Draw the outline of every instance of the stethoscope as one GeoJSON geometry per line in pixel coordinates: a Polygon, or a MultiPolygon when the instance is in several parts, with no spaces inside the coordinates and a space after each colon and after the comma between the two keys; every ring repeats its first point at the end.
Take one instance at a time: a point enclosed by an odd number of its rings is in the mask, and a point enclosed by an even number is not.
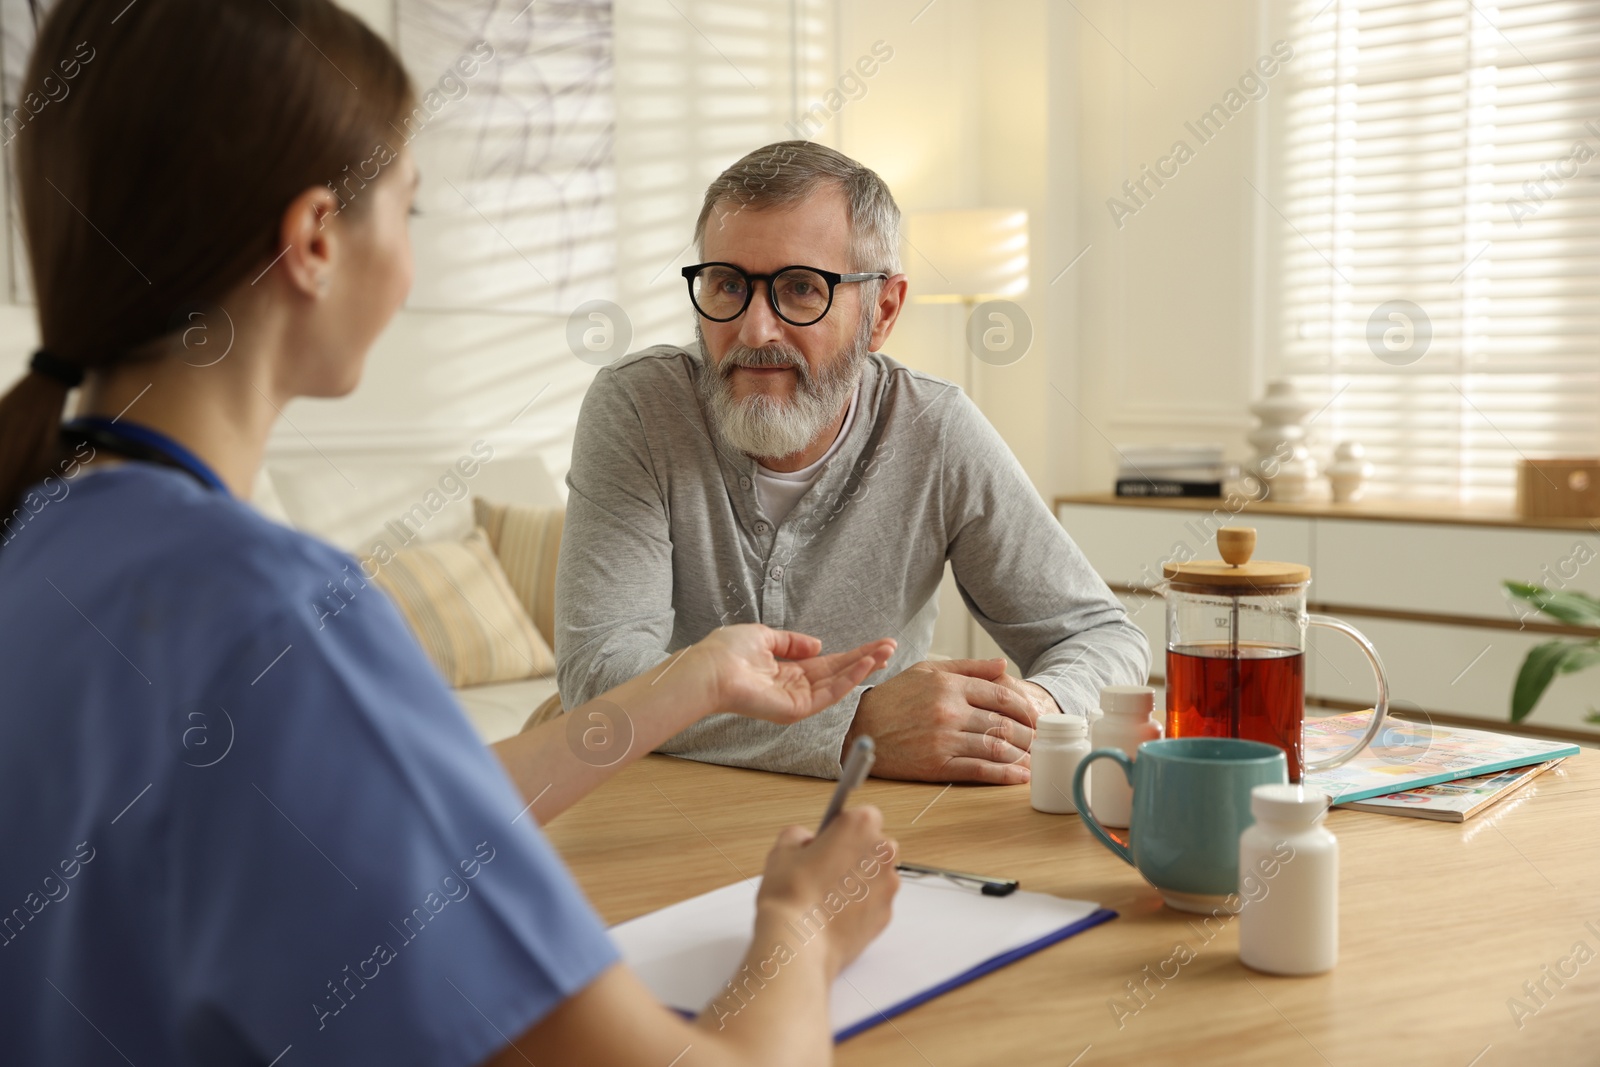
{"type": "Polygon", "coordinates": [[[167,435],[139,424],[94,416],[74,419],[62,425],[61,432],[65,440],[86,442],[98,450],[102,449],[128,459],[159,464],[184,471],[208,488],[230,495],[229,490],[213,469],[187,448],[167,435]]]}

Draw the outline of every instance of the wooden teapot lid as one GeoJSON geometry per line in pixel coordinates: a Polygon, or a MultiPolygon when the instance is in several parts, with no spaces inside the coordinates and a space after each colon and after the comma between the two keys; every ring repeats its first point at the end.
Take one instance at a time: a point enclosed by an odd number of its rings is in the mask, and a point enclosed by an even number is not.
{"type": "Polygon", "coordinates": [[[1308,583],[1311,575],[1309,566],[1283,562],[1251,561],[1256,542],[1256,529],[1251,527],[1222,527],[1217,532],[1217,543],[1222,559],[1164,563],[1163,570],[1165,576],[1176,588],[1235,594],[1269,593],[1308,583]]]}

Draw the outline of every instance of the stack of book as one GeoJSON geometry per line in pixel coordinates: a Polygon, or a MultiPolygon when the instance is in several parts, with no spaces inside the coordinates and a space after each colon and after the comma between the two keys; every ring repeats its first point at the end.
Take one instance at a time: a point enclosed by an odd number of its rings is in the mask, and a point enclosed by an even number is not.
{"type": "Polygon", "coordinates": [[[1224,477],[1223,448],[1219,445],[1130,445],[1118,447],[1119,465],[1115,485],[1115,495],[1122,497],[1221,497],[1224,477]]]}

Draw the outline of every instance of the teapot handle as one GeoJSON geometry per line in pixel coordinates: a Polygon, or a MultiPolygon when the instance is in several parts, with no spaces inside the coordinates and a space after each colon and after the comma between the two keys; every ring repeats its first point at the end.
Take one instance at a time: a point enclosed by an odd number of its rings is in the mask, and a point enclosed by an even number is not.
{"type": "Polygon", "coordinates": [[[1377,736],[1383,724],[1389,705],[1389,688],[1386,675],[1377,651],[1370,641],[1357,629],[1341,620],[1330,616],[1312,614],[1307,616],[1308,624],[1338,631],[1347,635],[1359,645],[1373,669],[1377,683],[1377,697],[1372,718],[1363,736],[1351,748],[1338,754],[1304,764],[1303,775],[1332,769],[1346,763],[1364,750],[1377,736]]]}

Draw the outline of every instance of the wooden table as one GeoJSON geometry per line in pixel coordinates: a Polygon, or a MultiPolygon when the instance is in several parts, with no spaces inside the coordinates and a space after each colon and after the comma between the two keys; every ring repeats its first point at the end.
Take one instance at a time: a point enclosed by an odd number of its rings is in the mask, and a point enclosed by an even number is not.
{"type": "MultiPolygon", "coordinates": [[[[1441,1065],[1449,1066],[1600,1064],[1600,756],[1587,750],[1463,825],[1336,810],[1327,823],[1341,842],[1341,962],[1330,975],[1284,979],[1248,971],[1237,960],[1237,919],[1206,941],[1196,917],[1169,910],[1135,872],[1093,840],[1076,815],[1050,816],[1031,810],[1026,787],[951,787],[870,780],[856,796],[880,807],[905,859],[1019,879],[1024,889],[1101,902],[1120,916],[886,1022],[838,1046],[838,1064],[973,1065],[1226,1064],[1441,1065]],[[1129,992],[1171,957],[1180,941],[1196,954],[1170,981],[1150,980],[1142,1005],[1129,992]],[[1519,1028],[1507,1003],[1515,997],[1527,1007],[1519,1028]],[[1536,1000],[1523,987],[1543,980],[1550,995],[1536,1000]]],[[[825,805],[833,783],[648,756],[546,828],[607,923],[615,923],[759,872],[772,839],[786,822],[812,822],[825,805]]]]}

